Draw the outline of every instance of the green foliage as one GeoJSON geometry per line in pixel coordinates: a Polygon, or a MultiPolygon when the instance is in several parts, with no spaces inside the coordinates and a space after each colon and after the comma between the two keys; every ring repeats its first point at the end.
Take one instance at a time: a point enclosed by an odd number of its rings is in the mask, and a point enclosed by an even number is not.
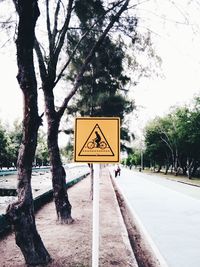
{"type": "Polygon", "coordinates": [[[167,133],[165,127],[166,129],[167,117],[165,121],[164,119],[157,118],[149,124],[146,128],[145,140],[146,148],[146,153],[145,151],[146,156],[150,159],[155,163],[160,165],[160,164],[164,163],[167,158],[168,158],[170,151],[170,142],[168,133],[167,133]]]}
{"type": "Polygon", "coordinates": [[[150,122],[146,128],[145,140],[146,148],[146,154],[154,165],[167,166],[171,165],[177,175],[178,170],[185,174],[187,171],[188,177],[192,173],[194,174],[196,170],[200,167],[200,153],[199,155],[200,147],[200,111],[199,98],[195,98],[193,102],[190,106],[179,107],[175,108],[167,115],[161,118],[156,118],[151,122],[150,122]]]}
{"type": "Polygon", "coordinates": [[[6,165],[8,160],[7,150],[8,140],[7,136],[6,135],[5,130],[1,123],[0,124],[0,167],[2,167],[6,165]]]}
{"type": "MultiPolygon", "coordinates": [[[[125,58],[125,54],[123,50],[123,43],[119,40],[114,43],[108,35],[104,40],[103,43],[95,54],[93,59],[87,68],[86,72],[82,80],[79,94],[70,110],[75,113],[78,112],[83,116],[118,116],[123,118],[124,114],[122,113],[132,111],[134,106],[132,102],[125,98],[121,91],[130,79],[124,74],[123,67],[123,59],[125,58]]],[[[71,67],[70,78],[73,80],[74,75],[88,54],[92,47],[97,41],[102,32],[103,26],[102,15],[106,13],[101,0],[95,1],[94,0],[84,1],[76,0],[75,10],[80,22],[80,32],[73,30],[68,34],[68,53],[71,54],[75,45],[85,31],[85,27],[87,28],[96,23],[95,31],[92,29],[88,35],[84,39],[79,46],[77,55],[73,57],[71,67]]]]}
{"type": "Polygon", "coordinates": [[[2,126],[4,125],[0,124],[0,166],[3,167],[16,167],[17,158],[22,136],[22,133],[20,124],[16,121],[15,121],[13,125],[12,129],[8,126],[2,126]]]}
{"type": "Polygon", "coordinates": [[[68,144],[62,149],[61,150],[61,155],[65,158],[70,161],[73,159],[73,147],[72,142],[68,142],[68,144]]]}
{"type": "MultiPolygon", "coordinates": [[[[91,62],[88,66],[84,76],[81,82],[81,85],[75,100],[73,102],[68,108],[68,114],[83,116],[112,117],[120,117],[122,122],[127,114],[133,111],[135,107],[134,102],[127,98],[125,88],[130,79],[124,72],[123,62],[125,58],[124,45],[120,38],[117,40],[113,41],[109,35],[104,39],[103,43],[95,54],[91,62]]],[[[75,10],[79,20],[80,31],[71,30],[68,36],[68,53],[71,54],[81,35],[84,34],[86,28],[91,27],[95,21],[96,23],[95,31],[93,28],[80,45],[79,44],[78,53],[73,58],[71,66],[71,70],[69,76],[71,80],[75,79],[75,75],[80,67],[84,59],[87,55],[93,45],[97,42],[98,38],[102,31],[104,22],[102,19],[102,15],[106,13],[101,1],[91,1],[76,1],[76,6],[75,10]]],[[[125,142],[121,143],[122,150],[128,149],[126,144],[130,138],[130,133],[125,131],[125,127],[122,127],[122,138],[126,137],[125,142]]]]}
{"type": "Polygon", "coordinates": [[[99,17],[103,15],[105,12],[103,7],[102,2],[101,0],[95,0],[97,1],[91,0],[76,0],[75,5],[75,11],[78,17],[82,23],[83,24],[87,25],[88,21],[91,21],[91,17],[92,19],[94,14],[98,14],[99,17]]]}
{"type": "Polygon", "coordinates": [[[12,128],[8,130],[8,135],[9,141],[7,151],[9,159],[9,166],[15,166],[16,168],[17,162],[18,152],[19,150],[22,138],[22,129],[21,124],[17,121],[15,121],[12,128]]]}
{"type": "MultiPolygon", "coordinates": [[[[22,138],[22,128],[21,124],[17,121],[15,121],[12,127],[6,126],[5,126],[0,123],[0,167],[16,167],[17,163],[18,153],[20,146],[22,138]]],[[[45,134],[40,130],[39,129],[38,138],[38,143],[36,152],[35,161],[36,165],[44,165],[48,164],[49,160],[47,147],[46,142],[46,134],[45,134]]]]}
{"type": "Polygon", "coordinates": [[[137,166],[141,164],[141,154],[139,150],[135,150],[135,151],[130,152],[128,156],[122,163],[123,164],[131,168],[133,166],[137,166]]]}
{"type": "MultiPolygon", "coordinates": [[[[134,109],[134,105],[133,101],[128,100],[128,98],[124,95],[122,90],[127,83],[130,79],[125,75],[123,75],[123,68],[122,63],[125,56],[122,49],[121,44],[116,44],[112,43],[110,39],[106,38],[103,44],[89,66],[87,71],[83,78],[79,92],[79,94],[73,104],[73,106],[69,107],[69,112],[78,113],[82,116],[118,116],[122,119],[124,117],[124,113],[129,113],[134,109]]],[[[79,68],[80,63],[86,55],[89,46],[96,41],[96,33],[89,39],[86,39],[80,48],[79,56],[74,59],[71,71],[73,72],[79,68]]],[[[71,49],[73,49],[73,41],[71,44],[71,49]]],[[[71,72],[70,77],[74,76],[71,72]]]]}
{"type": "Polygon", "coordinates": [[[38,142],[36,150],[35,159],[35,165],[39,165],[40,166],[44,165],[44,166],[49,164],[49,156],[48,151],[46,134],[40,129],[38,133],[38,142]]]}

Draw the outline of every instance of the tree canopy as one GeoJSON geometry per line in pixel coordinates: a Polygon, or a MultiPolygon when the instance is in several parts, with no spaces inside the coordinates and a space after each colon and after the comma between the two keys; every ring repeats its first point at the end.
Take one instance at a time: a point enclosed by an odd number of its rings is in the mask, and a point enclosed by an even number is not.
{"type": "MultiPolygon", "coordinates": [[[[4,167],[8,168],[12,167],[16,168],[17,164],[17,161],[18,153],[22,138],[22,130],[21,123],[18,121],[14,121],[12,128],[11,126],[0,123],[0,159],[1,165],[0,167],[4,167]]],[[[38,143],[36,151],[36,155],[34,160],[33,165],[37,165],[37,166],[49,164],[48,152],[47,148],[46,139],[46,134],[40,128],[38,135],[38,143]]]]}
{"type": "Polygon", "coordinates": [[[165,166],[167,171],[170,165],[176,175],[180,172],[187,174],[190,179],[192,175],[196,175],[199,173],[197,171],[200,166],[200,159],[199,155],[200,143],[200,102],[199,97],[195,97],[192,104],[187,106],[179,107],[174,108],[170,113],[163,117],[155,118],[152,122],[147,125],[146,130],[145,137],[146,151],[146,155],[149,159],[153,165],[161,166],[165,166]]]}

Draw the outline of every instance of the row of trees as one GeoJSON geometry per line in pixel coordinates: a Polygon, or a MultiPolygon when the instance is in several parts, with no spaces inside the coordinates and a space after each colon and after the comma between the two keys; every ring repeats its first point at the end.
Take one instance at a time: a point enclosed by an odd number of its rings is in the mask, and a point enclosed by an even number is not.
{"type": "Polygon", "coordinates": [[[181,172],[186,175],[187,174],[189,178],[197,173],[200,166],[200,97],[195,97],[192,104],[187,106],[174,108],[169,114],[163,117],[156,118],[147,126],[146,131],[145,137],[146,149],[145,154],[148,158],[150,162],[151,166],[157,165],[159,171],[164,165],[166,175],[170,167],[177,176],[181,172]]]}
{"type": "Polygon", "coordinates": [[[141,166],[141,151],[140,151],[137,149],[133,149],[128,153],[128,157],[124,158],[123,158],[121,163],[125,166],[129,167],[131,169],[134,165],[134,167],[141,166]]]}
{"type": "Polygon", "coordinates": [[[137,149],[131,152],[127,158],[122,162],[128,166],[142,166],[150,167],[159,172],[163,169],[165,174],[167,174],[169,170],[176,175],[180,174],[187,175],[190,180],[192,176],[199,176],[200,166],[200,97],[195,97],[190,105],[186,105],[181,107],[173,107],[170,112],[170,113],[162,117],[157,117],[148,124],[145,129],[145,149],[142,151],[141,149],[137,149]]]}
{"type": "MultiPolygon", "coordinates": [[[[17,161],[18,153],[22,138],[22,130],[21,123],[20,123],[16,121],[13,124],[12,128],[7,125],[3,125],[0,121],[0,168],[4,167],[8,168],[12,167],[16,168],[17,166],[17,161]]],[[[38,134],[38,143],[37,147],[33,164],[36,166],[47,165],[49,164],[49,160],[47,147],[46,140],[46,134],[40,130],[38,134]]]]}
{"type": "Polygon", "coordinates": [[[13,129],[9,129],[0,122],[0,168],[5,167],[9,168],[10,167],[16,167],[17,157],[19,148],[21,141],[22,133],[21,128],[15,121],[13,129]]]}

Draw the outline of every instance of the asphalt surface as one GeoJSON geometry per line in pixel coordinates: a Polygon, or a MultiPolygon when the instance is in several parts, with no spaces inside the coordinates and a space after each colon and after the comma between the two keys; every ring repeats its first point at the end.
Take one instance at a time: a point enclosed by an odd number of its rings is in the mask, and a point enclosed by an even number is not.
{"type": "Polygon", "coordinates": [[[116,181],[118,185],[129,202],[134,211],[139,218],[141,222],[167,263],[169,267],[200,267],[200,201],[200,188],[168,180],[163,177],[162,178],[154,174],[147,174],[122,168],[121,176],[117,176],[116,181]]]}

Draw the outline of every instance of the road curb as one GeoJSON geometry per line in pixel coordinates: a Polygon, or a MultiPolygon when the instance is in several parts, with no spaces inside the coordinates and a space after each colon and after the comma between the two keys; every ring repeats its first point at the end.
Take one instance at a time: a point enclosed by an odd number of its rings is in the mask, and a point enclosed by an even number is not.
{"type": "Polygon", "coordinates": [[[133,252],[135,256],[139,266],[150,267],[168,267],[167,263],[161,254],[159,250],[148,233],[138,216],[129,203],[123,192],[119,187],[116,178],[114,178],[112,173],[110,170],[110,175],[115,192],[118,200],[119,208],[123,218],[129,237],[130,242],[132,246],[133,252]]]}
{"type": "Polygon", "coordinates": [[[124,245],[126,249],[127,254],[132,258],[132,262],[133,262],[131,266],[134,267],[139,267],[135,256],[132,249],[129,238],[126,226],[123,219],[122,214],[120,210],[120,208],[118,204],[118,201],[116,196],[115,189],[113,185],[112,177],[109,172],[110,183],[113,191],[114,199],[117,212],[118,216],[119,224],[120,222],[122,232],[121,233],[122,238],[124,245]]]}

